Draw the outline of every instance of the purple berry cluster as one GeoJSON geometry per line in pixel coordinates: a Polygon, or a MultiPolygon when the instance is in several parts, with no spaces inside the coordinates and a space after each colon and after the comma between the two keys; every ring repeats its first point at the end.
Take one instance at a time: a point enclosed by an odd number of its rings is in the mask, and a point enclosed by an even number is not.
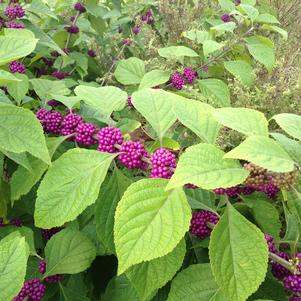
{"type": "Polygon", "coordinates": [[[79,29],[78,26],[77,26],[73,24],[72,24],[68,26],[66,26],[66,31],[71,34],[75,34],[79,33],[79,29]]]}
{"type": "Polygon", "coordinates": [[[140,31],[142,29],[137,25],[133,27],[132,30],[133,34],[137,35],[140,31]]]}
{"type": "Polygon", "coordinates": [[[60,227],[53,227],[55,228],[47,229],[42,229],[41,232],[42,236],[45,241],[48,241],[51,237],[63,229],[60,227]]]}
{"type": "Polygon", "coordinates": [[[24,24],[16,22],[10,21],[12,22],[8,22],[6,25],[7,28],[19,29],[23,29],[25,28],[24,24]]]}
{"type": "Polygon", "coordinates": [[[76,142],[83,145],[92,145],[97,143],[97,141],[94,137],[94,136],[96,133],[96,127],[91,123],[82,122],[77,126],[76,130],[75,137],[76,142]]]}
{"type": "Polygon", "coordinates": [[[58,112],[52,112],[48,111],[45,109],[41,109],[36,112],[36,116],[40,121],[42,125],[45,132],[48,133],[56,134],[60,134],[61,130],[62,117],[60,113],[58,112]]]}
{"type": "Polygon", "coordinates": [[[4,11],[5,16],[6,16],[11,19],[15,19],[24,17],[25,15],[25,11],[21,5],[17,4],[15,5],[11,5],[7,7],[4,11]]]}
{"type": "Polygon", "coordinates": [[[185,67],[183,71],[183,76],[185,80],[186,83],[192,84],[195,79],[196,79],[197,75],[197,74],[193,69],[189,67],[185,67]]]}
{"type": "Polygon", "coordinates": [[[44,297],[46,288],[44,284],[43,284],[39,279],[35,278],[30,280],[25,281],[23,286],[21,290],[17,296],[12,300],[14,301],[21,301],[25,300],[32,301],[40,301],[44,297]]]}
{"type": "Polygon", "coordinates": [[[269,252],[273,253],[277,253],[277,251],[274,241],[273,237],[269,234],[265,234],[265,239],[268,245],[268,248],[269,252]]]}
{"type": "Polygon", "coordinates": [[[296,275],[292,274],[283,279],[283,283],[284,287],[288,290],[294,293],[300,293],[301,291],[301,277],[300,275],[296,275]]]}
{"type": "Polygon", "coordinates": [[[229,14],[225,14],[221,16],[220,19],[225,23],[227,23],[231,21],[231,16],[229,14]]]}
{"type": "Polygon", "coordinates": [[[80,115],[73,113],[68,113],[64,118],[62,122],[61,134],[65,136],[67,136],[75,133],[77,128],[79,124],[83,122],[83,121],[80,115]]]}
{"type": "Polygon", "coordinates": [[[150,24],[154,22],[154,18],[152,12],[149,10],[147,11],[141,16],[141,20],[146,23],[149,24],[150,24]]]}
{"type": "Polygon", "coordinates": [[[182,74],[178,73],[180,72],[175,72],[171,75],[171,79],[170,80],[173,87],[178,90],[182,90],[184,85],[187,84],[192,84],[196,78],[197,77],[197,73],[193,69],[189,67],[185,67],[182,74]]]}
{"type": "Polygon", "coordinates": [[[127,100],[128,104],[128,106],[133,107],[132,100],[132,96],[128,96],[127,100]]]}
{"type": "Polygon", "coordinates": [[[23,223],[21,219],[17,217],[12,218],[10,220],[10,224],[15,226],[18,227],[22,227],[23,225],[23,223]]]}
{"type": "Polygon", "coordinates": [[[74,4],[74,9],[79,12],[82,13],[86,12],[86,8],[85,7],[81,2],[78,2],[74,4]]]}
{"type": "MultiPolygon", "coordinates": [[[[278,263],[272,261],[271,266],[271,271],[274,277],[278,279],[278,280],[282,280],[286,277],[290,275],[290,271],[288,270],[284,267],[278,263]]],[[[288,254],[280,251],[276,253],[278,254],[277,255],[282,258],[288,261],[290,260],[290,258],[288,254]]]]}
{"type": "MultiPolygon", "coordinates": [[[[49,283],[56,283],[60,282],[63,278],[63,276],[58,274],[54,275],[52,275],[45,278],[44,280],[49,283]]],[[[47,264],[45,260],[41,260],[39,263],[38,269],[41,274],[44,274],[46,271],[47,264]]]]}
{"type": "Polygon", "coordinates": [[[143,158],[148,158],[149,156],[148,152],[146,150],[143,145],[143,144],[138,141],[132,141],[130,140],[121,145],[120,152],[123,153],[119,155],[118,158],[120,162],[130,169],[139,169],[139,168],[144,170],[148,167],[147,163],[143,161],[143,158]]]}
{"type": "Polygon", "coordinates": [[[118,152],[118,149],[114,146],[116,145],[120,145],[123,143],[123,139],[121,131],[117,128],[110,127],[106,127],[104,128],[103,128],[97,133],[99,145],[97,149],[102,152],[114,153],[118,152]]]}
{"type": "Polygon", "coordinates": [[[219,219],[218,215],[210,211],[202,210],[200,211],[192,214],[192,217],[190,225],[190,232],[195,236],[202,240],[209,236],[210,236],[212,229],[207,226],[208,221],[209,222],[213,224],[217,224],[219,220],[219,219]]]}
{"type": "Polygon", "coordinates": [[[96,57],[96,53],[93,49],[89,49],[87,53],[89,56],[93,58],[96,57]]]}
{"type": "Polygon", "coordinates": [[[59,80],[65,79],[68,75],[68,73],[62,71],[56,70],[57,71],[52,72],[52,76],[55,78],[59,80]]]}
{"type": "Polygon", "coordinates": [[[172,177],[174,170],[176,167],[176,157],[174,154],[167,150],[163,148],[161,148],[157,149],[150,159],[152,164],[151,178],[164,178],[168,179],[172,177]]]}
{"type": "Polygon", "coordinates": [[[12,61],[11,63],[10,61],[9,67],[11,72],[14,73],[23,73],[21,74],[25,73],[26,69],[24,65],[21,63],[17,61],[12,61]]]}
{"type": "Polygon", "coordinates": [[[290,301],[301,301],[301,297],[294,295],[290,297],[289,300],[290,301]]]}

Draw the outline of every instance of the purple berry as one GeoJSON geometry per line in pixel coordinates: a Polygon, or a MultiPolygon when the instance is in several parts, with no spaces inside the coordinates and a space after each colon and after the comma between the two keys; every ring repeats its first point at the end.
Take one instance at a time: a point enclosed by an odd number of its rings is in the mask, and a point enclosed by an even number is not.
{"type": "Polygon", "coordinates": [[[270,183],[268,184],[264,184],[259,186],[257,190],[263,192],[267,195],[267,197],[271,198],[271,199],[275,197],[279,191],[279,188],[274,185],[275,184],[270,183]]]}
{"type": "Polygon", "coordinates": [[[192,84],[195,79],[197,75],[197,74],[193,69],[189,67],[185,67],[183,72],[183,76],[186,82],[187,83],[192,84]]]}
{"type": "Polygon", "coordinates": [[[227,23],[231,21],[231,16],[229,14],[225,14],[221,16],[220,19],[225,23],[227,23]]]}
{"type": "Polygon", "coordinates": [[[168,179],[172,177],[174,170],[176,167],[176,156],[172,153],[164,148],[160,148],[153,154],[150,160],[151,160],[152,166],[151,177],[154,178],[164,178],[168,179]]]}
{"type": "Polygon", "coordinates": [[[182,90],[185,83],[185,81],[182,76],[178,72],[174,72],[171,76],[171,82],[174,88],[176,88],[178,90],[182,90]]]}
{"type": "Polygon", "coordinates": [[[123,138],[121,132],[118,128],[108,127],[104,127],[106,128],[103,128],[97,133],[99,145],[97,149],[102,152],[114,153],[118,152],[118,150],[115,146],[116,144],[120,146],[123,142],[123,138]]]}
{"type": "Polygon", "coordinates": [[[277,253],[277,251],[274,241],[273,237],[269,234],[265,234],[265,240],[267,241],[269,252],[273,253],[277,253]]]}
{"type": "Polygon", "coordinates": [[[190,225],[190,232],[195,236],[202,240],[209,236],[210,236],[212,229],[207,226],[208,221],[209,222],[213,224],[217,224],[219,220],[219,217],[214,213],[210,211],[203,210],[196,213],[193,213],[190,225]]]}
{"type": "Polygon", "coordinates": [[[75,10],[81,12],[79,13],[83,13],[86,12],[86,8],[85,7],[81,2],[78,2],[74,4],[74,8],[75,10]]]}
{"type": "Polygon", "coordinates": [[[75,20],[75,16],[70,16],[70,21],[73,23],[75,20]]]}
{"type": "Polygon", "coordinates": [[[48,241],[51,237],[63,229],[60,227],[53,227],[55,228],[47,229],[42,229],[41,232],[42,236],[44,239],[44,240],[48,241]]]}
{"type": "Polygon", "coordinates": [[[12,61],[11,63],[10,61],[9,67],[11,72],[14,73],[23,73],[21,74],[25,73],[26,69],[24,65],[21,63],[17,61],[12,61]]]}
{"type": "Polygon", "coordinates": [[[127,100],[128,104],[128,106],[133,107],[132,100],[132,96],[128,96],[127,100]]]}
{"type": "Polygon", "coordinates": [[[46,261],[45,260],[41,260],[39,263],[38,269],[41,274],[44,274],[46,271],[46,261]]]}
{"type": "Polygon", "coordinates": [[[88,53],[89,56],[93,58],[96,57],[96,53],[93,49],[89,49],[87,53],[88,53]]]}
{"type": "Polygon", "coordinates": [[[18,227],[22,227],[23,225],[23,223],[21,219],[17,217],[13,217],[15,218],[10,219],[10,224],[15,226],[18,227]]]}
{"type": "Polygon", "coordinates": [[[61,71],[54,71],[53,73],[52,71],[52,76],[59,80],[61,80],[65,78],[68,74],[68,73],[61,71]]]}
{"type": "Polygon", "coordinates": [[[49,112],[46,116],[42,124],[46,133],[59,134],[60,134],[61,130],[62,122],[62,115],[58,112],[49,112]]]}
{"type": "Polygon", "coordinates": [[[294,293],[298,293],[301,292],[301,275],[292,275],[294,274],[290,275],[285,278],[284,277],[283,283],[284,287],[288,290],[294,293]]]}
{"type": "Polygon", "coordinates": [[[50,99],[47,103],[48,105],[52,107],[56,107],[62,104],[58,101],[53,99],[51,101],[50,99]]]}
{"type": "Polygon", "coordinates": [[[12,22],[8,22],[6,26],[8,28],[20,29],[24,29],[25,28],[24,24],[11,21],[12,22]]]}
{"type": "Polygon", "coordinates": [[[301,301],[301,297],[294,295],[290,297],[289,300],[290,301],[301,301]]]}
{"type": "Polygon", "coordinates": [[[96,134],[96,129],[94,125],[90,123],[89,123],[81,122],[76,129],[75,141],[79,143],[79,144],[88,145],[92,145],[97,143],[93,136],[96,134]]]}
{"type": "Polygon", "coordinates": [[[26,299],[26,300],[31,301],[40,301],[44,297],[46,288],[39,279],[35,278],[30,280],[25,281],[23,286],[21,290],[18,295],[12,300],[15,301],[22,301],[26,299]]]}
{"type": "Polygon", "coordinates": [[[7,17],[11,19],[15,19],[24,17],[25,13],[25,11],[21,5],[17,4],[15,5],[11,5],[6,8],[4,12],[4,13],[7,17]]]}
{"type": "Polygon", "coordinates": [[[77,128],[79,124],[83,122],[83,121],[80,115],[74,113],[70,113],[64,117],[62,124],[61,134],[65,136],[67,136],[75,133],[77,128]]]}
{"type": "Polygon", "coordinates": [[[123,39],[122,41],[122,45],[123,44],[127,46],[129,46],[131,44],[131,40],[126,38],[127,39],[123,39]]]}
{"type": "Polygon", "coordinates": [[[213,190],[213,192],[219,195],[223,195],[226,194],[228,197],[233,198],[237,198],[241,192],[241,187],[239,186],[232,186],[234,187],[224,188],[218,188],[213,190]]]}
{"type": "Polygon", "coordinates": [[[74,25],[70,25],[65,28],[67,32],[71,34],[75,34],[79,33],[79,29],[78,26],[74,25]]]}
{"type": "Polygon", "coordinates": [[[42,59],[45,65],[49,67],[52,67],[54,63],[54,61],[55,60],[51,59],[44,58],[42,59]]]}
{"type": "MultiPolygon", "coordinates": [[[[58,274],[54,275],[52,275],[45,278],[44,280],[49,283],[56,283],[60,282],[63,278],[63,276],[58,274]]],[[[46,272],[46,268],[47,264],[45,260],[41,260],[39,263],[38,269],[41,274],[44,274],[46,272]]]]}
{"type": "Polygon", "coordinates": [[[57,51],[52,51],[51,54],[51,56],[55,57],[59,57],[61,54],[57,51]]]}
{"type": "Polygon", "coordinates": [[[136,35],[140,32],[140,27],[139,26],[135,26],[132,28],[132,32],[136,35]]]}
{"type": "Polygon", "coordinates": [[[128,141],[121,145],[120,151],[122,154],[118,156],[118,158],[126,167],[130,169],[134,169],[139,168],[145,170],[148,166],[148,164],[142,160],[144,158],[142,157],[148,158],[149,154],[141,143],[137,141],[128,141]]]}
{"type": "MultiPolygon", "coordinates": [[[[274,277],[280,280],[281,280],[290,275],[291,273],[290,271],[278,263],[273,261],[272,260],[271,267],[272,265],[271,271],[274,277]]],[[[289,261],[290,258],[289,255],[283,252],[278,252],[277,255],[286,260],[289,261]]]]}
{"type": "Polygon", "coordinates": [[[152,12],[149,10],[150,11],[146,11],[144,14],[144,15],[141,16],[141,20],[147,23],[148,24],[154,23],[153,22],[154,20],[152,12]]]}

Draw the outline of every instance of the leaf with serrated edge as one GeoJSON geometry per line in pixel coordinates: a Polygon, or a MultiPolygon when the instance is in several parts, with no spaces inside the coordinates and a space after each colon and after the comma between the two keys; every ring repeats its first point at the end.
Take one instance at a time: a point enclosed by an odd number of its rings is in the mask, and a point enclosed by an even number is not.
{"type": "Polygon", "coordinates": [[[167,301],[227,301],[223,296],[221,290],[216,283],[211,270],[210,264],[206,263],[207,264],[195,264],[191,265],[187,268],[182,271],[176,276],[172,282],[170,291],[168,297],[167,301]]]}
{"type": "Polygon", "coordinates": [[[104,179],[108,169],[115,155],[104,153],[94,150],[78,149],[72,149],[63,154],[59,159],[54,162],[44,177],[38,189],[34,215],[35,221],[35,226],[47,229],[52,227],[61,226],[65,223],[73,220],[89,206],[96,201],[100,187],[104,179]]]}
{"type": "Polygon", "coordinates": [[[185,242],[183,239],[176,248],[170,253],[162,257],[146,262],[144,262],[129,268],[126,272],[126,276],[129,278],[133,285],[136,289],[139,295],[141,301],[147,300],[150,295],[156,290],[162,287],[169,281],[170,281],[175,274],[180,268],[184,259],[186,248],[185,242]]]}
{"type": "Polygon", "coordinates": [[[139,89],[148,88],[154,87],[165,83],[169,80],[170,76],[170,74],[169,72],[156,69],[149,72],[144,75],[139,86],[139,89]]]}
{"type": "Polygon", "coordinates": [[[0,103],[0,147],[8,151],[15,153],[20,153],[27,152],[49,164],[51,163],[50,157],[46,145],[44,134],[40,123],[33,113],[30,110],[7,104],[0,103]]]}
{"type": "Polygon", "coordinates": [[[19,292],[23,284],[26,272],[26,266],[29,253],[27,244],[24,237],[21,237],[19,232],[13,232],[0,241],[0,290],[1,292],[0,297],[0,301],[5,301],[12,300],[19,292]]]}
{"type": "Polygon", "coordinates": [[[273,118],[282,129],[291,136],[299,140],[301,140],[301,116],[295,114],[283,113],[281,114],[280,114],[273,116],[273,118]]]}
{"type": "Polygon", "coordinates": [[[191,216],[191,210],[188,204],[185,194],[181,188],[166,192],[165,188],[168,181],[164,179],[144,179],[134,183],[127,189],[117,207],[115,215],[114,237],[117,255],[119,263],[118,270],[118,274],[121,274],[133,265],[161,257],[172,251],[177,245],[185,234],[189,227],[191,216]]]}
{"type": "Polygon", "coordinates": [[[48,242],[45,248],[45,257],[47,264],[46,272],[43,276],[44,278],[51,275],[60,274],[75,274],[83,271],[87,269],[95,258],[96,256],[96,249],[92,241],[79,231],[70,229],[64,229],[57,234],[52,237],[48,242]]]}
{"type": "Polygon", "coordinates": [[[242,133],[248,136],[255,135],[264,136],[268,137],[268,122],[263,113],[252,109],[244,108],[220,108],[222,109],[217,109],[212,112],[212,114],[217,121],[222,124],[222,125],[242,133]]]}
{"type": "Polygon", "coordinates": [[[224,152],[213,145],[203,143],[189,147],[183,154],[182,154],[178,163],[176,170],[166,189],[170,189],[181,186],[185,184],[191,183],[205,189],[212,189],[221,187],[228,188],[240,184],[246,179],[249,173],[243,169],[239,162],[240,161],[224,159],[224,152]]]}
{"type": "Polygon", "coordinates": [[[250,136],[238,146],[226,154],[225,154],[224,158],[232,158],[244,160],[251,162],[259,166],[275,172],[289,172],[294,170],[294,162],[285,151],[277,142],[272,139],[266,137],[260,136],[250,136]]]}
{"type": "Polygon", "coordinates": [[[263,234],[255,225],[250,222],[237,211],[234,208],[229,202],[226,209],[219,222],[214,228],[211,234],[209,248],[209,254],[212,271],[218,284],[222,289],[224,294],[232,301],[239,301],[246,300],[250,295],[256,291],[265,278],[268,266],[268,248],[263,234]]]}

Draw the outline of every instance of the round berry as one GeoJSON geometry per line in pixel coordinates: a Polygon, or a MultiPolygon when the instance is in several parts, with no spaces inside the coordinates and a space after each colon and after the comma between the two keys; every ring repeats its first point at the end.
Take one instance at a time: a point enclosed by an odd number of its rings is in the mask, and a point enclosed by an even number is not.
{"type": "Polygon", "coordinates": [[[69,113],[69,114],[65,116],[62,122],[62,126],[61,133],[62,135],[67,136],[75,133],[77,128],[79,124],[83,122],[83,121],[80,115],[73,113],[69,113]]]}
{"type": "MultiPolygon", "coordinates": [[[[291,273],[290,271],[278,263],[273,261],[272,262],[271,267],[272,265],[271,271],[274,277],[280,280],[281,280],[290,275],[291,273]]],[[[277,255],[286,260],[289,261],[290,258],[288,254],[283,252],[278,252],[277,255]]]]}
{"type": "Polygon", "coordinates": [[[29,301],[40,301],[44,297],[46,288],[39,279],[35,278],[30,280],[25,281],[23,286],[21,290],[17,296],[12,300],[14,301],[22,301],[25,299],[29,301]]]}
{"type": "Polygon", "coordinates": [[[104,127],[106,128],[103,128],[97,133],[99,145],[97,149],[102,152],[114,153],[118,152],[118,150],[115,146],[116,144],[120,146],[123,142],[123,138],[121,132],[118,128],[108,127],[104,127]]]}
{"type": "Polygon", "coordinates": [[[21,5],[17,4],[15,5],[11,5],[7,7],[4,11],[4,13],[7,17],[11,19],[15,19],[24,17],[25,13],[25,11],[21,5]]]}
{"type": "Polygon", "coordinates": [[[75,10],[81,12],[79,13],[83,13],[86,12],[86,8],[85,7],[81,2],[78,2],[74,4],[74,8],[75,10]]]}
{"type": "Polygon", "coordinates": [[[294,274],[290,275],[285,278],[284,277],[283,283],[284,287],[288,290],[294,293],[300,293],[301,291],[301,275],[292,275],[294,274]]]}
{"type": "Polygon", "coordinates": [[[219,220],[219,217],[214,213],[210,211],[203,210],[196,213],[193,213],[190,225],[190,232],[195,236],[202,240],[209,236],[210,236],[212,229],[207,226],[208,221],[209,222],[213,224],[217,224],[219,220]]]}
{"type": "Polygon", "coordinates": [[[149,154],[141,143],[137,141],[128,141],[123,144],[122,145],[119,151],[123,154],[118,155],[118,158],[122,164],[123,163],[127,168],[132,169],[140,168],[141,169],[145,169],[149,166],[148,165],[147,163],[143,161],[143,158],[148,158],[149,154]]]}
{"type": "Polygon", "coordinates": [[[151,177],[154,178],[164,178],[168,179],[172,177],[174,170],[176,167],[176,156],[172,153],[164,148],[160,148],[153,154],[150,160],[151,160],[152,166],[151,177]]]}
{"type": "Polygon", "coordinates": [[[14,73],[23,73],[21,74],[25,73],[26,69],[24,65],[21,63],[17,61],[12,61],[11,63],[10,61],[9,67],[11,72],[14,73]]]}
{"type": "Polygon", "coordinates": [[[185,67],[183,72],[183,76],[185,80],[185,82],[190,84],[194,82],[193,81],[196,79],[197,74],[192,68],[186,67],[185,67]]]}
{"type": "Polygon", "coordinates": [[[95,140],[93,136],[96,134],[96,129],[94,125],[90,123],[81,122],[78,126],[77,125],[75,138],[76,142],[77,142],[84,145],[91,145],[96,144],[97,141],[95,140]]]}
{"type": "Polygon", "coordinates": [[[180,74],[181,73],[175,72],[171,75],[171,82],[174,88],[177,88],[175,89],[179,90],[183,89],[184,83],[185,85],[185,80],[183,78],[180,74]]]}

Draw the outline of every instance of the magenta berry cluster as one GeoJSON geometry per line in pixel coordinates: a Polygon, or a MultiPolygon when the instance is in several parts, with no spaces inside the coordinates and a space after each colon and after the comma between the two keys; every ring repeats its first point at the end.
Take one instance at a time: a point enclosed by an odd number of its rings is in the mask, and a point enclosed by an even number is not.
{"type": "Polygon", "coordinates": [[[176,156],[172,153],[166,149],[162,148],[157,149],[150,159],[151,160],[152,166],[151,177],[154,178],[163,178],[170,179],[173,174],[176,167],[176,156]]]}
{"type": "Polygon", "coordinates": [[[25,73],[26,69],[24,65],[21,63],[17,61],[12,61],[11,63],[10,61],[9,67],[11,72],[14,73],[23,73],[21,74],[25,73]]]}
{"type": "Polygon", "coordinates": [[[93,49],[89,49],[87,53],[88,53],[89,56],[93,58],[96,57],[96,53],[93,49]]]}
{"type": "Polygon", "coordinates": [[[25,11],[21,5],[17,4],[15,5],[11,5],[7,7],[4,11],[5,16],[6,16],[11,19],[15,19],[24,17],[25,15],[25,11]]]}
{"type": "Polygon", "coordinates": [[[61,131],[62,115],[58,112],[49,112],[45,117],[44,121],[43,122],[43,127],[46,133],[59,134],[61,133],[61,131]]]}
{"type": "Polygon", "coordinates": [[[86,12],[86,8],[85,7],[81,2],[78,2],[74,4],[74,9],[79,12],[82,13],[86,12]]]}
{"type": "Polygon", "coordinates": [[[274,241],[273,237],[269,234],[265,234],[265,239],[268,245],[268,248],[269,252],[273,253],[277,253],[277,251],[274,241]]]}
{"type": "Polygon", "coordinates": [[[171,76],[171,82],[173,87],[178,90],[182,90],[185,83],[185,81],[181,74],[178,72],[174,72],[171,76]]]}
{"type": "Polygon", "coordinates": [[[46,287],[39,279],[35,278],[30,280],[25,281],[23,286],[21,290],[17,296],[12,300],[15,301],[21,301],[25,300],[32,301],[41,301],[45,294],[46,287]]]}
{"type": "Polygon", "coordinates": [[[290,297],[289,300],[290,301],[301,301],[301,297],[297,296],[298,295],[294,295],[290,297]]]}
{"type": "MultiPolygon", "coordinates": [[[[56,283],[60,282],[63,278],[63,276],[58,274],[54,275],[52,275],[45,278],[44,280],[49,283],[56,283]]],[[[46,271],[47,264],[45,260],[41,260],[39,263],[38,269],[41,274],[44,274],[46,271]]]]}
{"type": "Polygon", "coordinates": [[[127,38],[126,38],[122,40],[122,44],[128,46],[130,46],[131,42],[131,40],[127,38]]]}
{"type": "Polygon", "coordinates": [[[112,127],[105,127],[100,130],[97,134],[98,138],[98,142],[99,144],[97,149],[102,152],[114,153],[118,152],[118,149],[114,146],[117,145],[121,145],[123,142],[123,138],[120,129],[112,127]]]}
{"type": "Polygon", "coordinates": [[[77,34],[79,31],[79,27],[73,24],[70,25],[66,27],[66,31],[71,34],[77,34]]]}
{"type": "Polygon", "coordinates": [[[73,113],[68,113],[64,118],[62,122],[61,134],[65,136],[67,136],[75,133],[77,128],[79,124],[83,122],[83,121],[80,115],[73,113]]]}
{"type": "Polygon", "coordinates": [[[195,79],[196,79],[197,75],[196,71],[195,71],[191,68],[189,67],[185,67],[183,71],[183,76],[185,80],[186,83],[192,84],[195,79]]]}
{"type": "Polygon", "coordinates": [[[17,217],[12,218],[10,220],[10,224],[15,226],[18,227],[22,227],[23,225],[23,223],[21,219],[17,217]]]}
{"type": "Polygon", "coordinates": [[[135,25],[132,29],[132,32],[136,35],[140,32],[141,28],[140,27],[136,25],[136,27],[135,25]]]}
{"type": "Polygon", "coordinates": [[[152,12],[150,10],[146,11],[141,17],[141,20],[146,23],[149,24],[153,23],[154,19],[152,12]]]}
{"type": "Polygon", "coordinates": [[[128,106],[133,107],[132,100],[132,96],[128,96],[127,100],[128,106]]]}
{"type": "Polygon", "coordinates": [[[60,80],[61,80],[67,77],[68,75],[68,73],[61,71],[57,70],[57,71],[52,72],[52,76],[57,79],[60,80]]]}
{"type": "Polygon", "coordinates": [[[192,214],[192,217],[190,225],[190,232],[195,236],[202,240],[209,236],[210,236],[212,229],[207,226],[208,221],[209,222],[213,224],[217,224],[219,220],[219,219],[218,215],[210,211],[204,210],[200,211],[192,214]]]}
{"type": "Polygon", "coordinates": [[[41,232],[43,239],[47,241],[54,235],[63,229],[60,227],[53,227],[55,228],[47,229],[42,229],[41,232]]]}
{"type": "Polygon", "coordinates": [[[220,19],[225,23],[227,23],[231,21],[231,16],[229,14],[225,14],[221,16],[220,19]]]}
{"type": "Polygon", "coordinates": [[[94,136],[96,133],[96,127],[91,123],[83,122],[79,124],[76,129],[75,139],[79,144],[86,145],[92,145],[97,143],[96,138],[95,140],[94,136]]]}
{"type": "Polygon", "coordinates": [[[301,275],[296,275],[292,274],[283,279],[283,283],[284,287],[288,290],[294,293],[300,293],[301,291],[301,275]]]}
{"type": "Polygon", "coordinates": [[[16,22],[10,21],[12,22],[8,22],[6,25],[7,28],[19,29],[23,29],[25,28],[24,24],[16,22]]]}
{"type": "MultiPolygon", "coordinates": [[[[290,271],[278,263],[273,261],[272,260],[271,267],[271,271],[274,277],[280,280],[284,280],[283,279],[291,274],[290,271]]],[[[286,260],[289,261],[290,258],[288,254],[283,252],[277,252],[277,255],[286,260]]]]}
{"type": "Polygon", "coordinates": [[[123,153],[119,155],[118,158],[127,168],[132,169],[146,169],[148,165],[147,163],[143,161],[143,158],[147,158],[150,156],[149,155],[145,148],[143,144],[138,141],[132,141],[130,140],[121,145],[120,152],[123,153]]]}
{"type": "Polygon", "coordinates": [[[227,195],[228,197],[235,198],[239,197],[240,194],[247,195],[248,195],[252,194],[255,190],[254,188],[247,186],[242,186],[238,185],[236,186],[235,186],[227,188],[221,188],[213,189],[213,192],[219,195],[227,195]]]}

